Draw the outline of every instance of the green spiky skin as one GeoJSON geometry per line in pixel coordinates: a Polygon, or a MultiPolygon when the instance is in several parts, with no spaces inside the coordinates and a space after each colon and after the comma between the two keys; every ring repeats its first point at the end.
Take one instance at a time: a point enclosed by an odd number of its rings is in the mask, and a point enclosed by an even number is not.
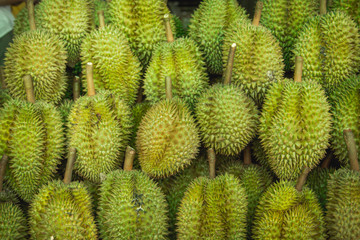
{"type": "MultiPolygon", "coordinates": [[[[118,26],[122,32],[124,32],[128,40],[132,50],[139,59],[145,69],[151,58],[153,51],[158,43],[166,40],[164,21],[163,19],[165,14],[169,14],[170,12],[163,0],[112,0],[109,4],[109,10],[112,23],[118,26]]],[[[175,28],[172,20],[172,29],[175,33],[175,28]]]]}
{"type": "Polygon", "coordinates": [[[269,164],[269,161],[267,160],[267,156],[265,151],[261,144],[261,142],[258,136],[251,142],[251,149],[253,149],[252,153],[257,163],[258,163],[262,166],[268,169],[272,169],[271,168],[269,164]]]}
{"type": "Polygon", "coordinates": [[[68,123],[68,118],[72,108],[74,104],[74,101],[66,99],[67,100],[64,100],[58,108],[59,111],[61,115],[62,120],[64,127],[67,127],[68,123]]]}
{"type": "Polygon", "coordinates": [[[13,203],[9,202],[0,202],[0,239],[5,240],[19,240],[26,239],[27,233],[27,221],[25,215],[21,209],[20,208],[20,207],[13,203]]]}
{"type": "Polygon", "coordinates": [[[34,104],[16,100],[12,100],[5,105],[0,114],[0,155],[5,154],[9,156],[9,161],[5,176],[5,180],[14,191],[24,200],[28,202],[32,200],[39,188],[53,178],[62,155],[64,148],[64,135],[61,118],[60,114],[53,105],[40,101],[34,104]]]}
{"type": "Polygon", "coordinates": [[[10,95],[9,95],[7,90],[1,89],[0,90],[0,108],[2,108],[5,104],[7,101],[11,100],[11,99],[10,95]]]}
{"type": "Polygon", "coordinates": [[[111,19],[109,11],[108,2],[107,0],[94,0],[94,5],[95,9],[94,14],[94,18],[95,26],[98,27],[100,26],[99,21],[98,12],[100,11],[104,11],[105,26],[106,24],[107,26],[110,22],[111,24],[111,19]]]}
{"type": "Polygon", "coordinates": [[[248,165],[244,165],[243,163],[236,161],[238,162],[230,162],[225,165],[221,168],[221,173],[226,173],[231,174],[237,177],[240,181],[245,190],[247,197],[248,202],[247,221],[247,229],[248,239],[251,235],[251,229],[256,207],[258,205],[260,198],[273,181],[273,178],[269,172],[264,168],[254,164],[248,165]]]}
{"type": "Polygon", "coordinates": [[[357,0],[332,0],[332,4],[330,5],[330,9],[333,10],[338,11],[342,11],[346,13],[350,16],[356,21],[359,27],[360,25],[360,2],[357,0]]]}
{"type": "Polygon", "coordinates": [[[108,91],[100,91],[94,96],[84,96],[78,99],[74,104],[68,119],[68,131],[69,147],[75,147],[77,150],[77,157],[74,165],[74,169],[77,174],[87,180],[97,183],[101,182],[101,174],[106,174],[119,167],[122,162],[125,150],[130,138],[132,123],[131,111],[127,104],[116,95],[108,91]]]}
{"type": "Polygon", "coordinates": [[[318,15],[319,11],[319,1],[315,0],[279,0],[275,1],[271,0],[265,0],[263,8],[261,15],[261,23],[266,27],[271,30],[272,34],[277,38],[283,51],[285,66],[286,70],[292,69],[293,61],[294,56],[292,51],[294,47],[295,42],[303,26],[308,18],[318,15]]]}
{"type": "Polygon", "coordinates": [[[36,100],[43,100],[49,102],[55,103],[59,102],[64,94],[66,87],[66,52],[63,44],[59,39],[59,38],[41,30],[24,32],[23,34],[15,38],[13,42],[8,49],[5,55],[4,70],[4,80],[8,90],[12,97],[26,100],[26,95],[23,78],[24,75],[30,75],[32,78],[34,87],[34,91],[36,100]]]}
{"type": "MultiPolygon", "coordinates": [[[[243,8],[239,7],[238,2],[234,0],[203,0],[200,4],[190,21],[189,30],[189,37],[193,39],[199,46],[204,55],[205,61],[209,72],[213,74],[222,74],[223,70],[222,53],[225,31],[232,23],[237,21],[242,22],[247,22],[247,14],[243,8]]],[[[229,51],[230,44],[225,46],[225,48],[229,51]]]]}
{"type": "Polygon", "coordinates": [[[192,108],[200,94],[208,87],[208,83],[209,81],[206,72],[205,64],[202,58],[201,54],[194,41],[186,38],[181,38],[172,43],[161,43],[154,52],[148,68],[145,75],[144,84],[144,92],[147,98],[151,103],[155,103],[165,98],[165,77],[167,76],[171,77],[172,83],[172,90],[173,96],[182,99],[192,108]]]}
{"type": "Polygon", "coordinates": [[[168,228],[167,206],[165,197],[156,183],[143,173],[139,171],[127,171],[117,170],[107,175],[105,180],[102,184],[100,190],[99,210],[98,212],[99,216],[98,220],[101,237],[105,240],[116,239],[166,239],[168,232],[168,228]]]}
{"type": "Polygon", "coordinates": [[[200,177],[193,181],[186,192],[179,209],[178,221],[177,225],[178,239],[186,240],[187,239],[217,239],[219,240],[246,239],[246,225],[247,203],[247,198],[245,190],[238,179],[232,175],[226,174],[211,180],[204,177],[200,177]]]}
{"type": "Polygon", "coordinates": [[[103,28],[93,31],[85,38],[81,47],[81,57],[83,68],[83,72],[82,85],[86,87],[86,64],[89,62],[93,63],[93,75],[95,87],[97,89],[101,89],[110,90],[118,95],[125,101],[130,104],[133,104],[137,96],[141,74],[141,68],[139,60],[132,54],[125,35],[113,25],[108,25],[103,28]]]}
{"type": "Polygon", "coordinates": [[[358,149],[360,145],[360,127],[359,123],[360,113],[360,77],[353,77],[340,84],[339,87],[330,94],[330,101],[332,105],[331,111],[333,116],[332,141],[331,147],[342,165],[346,165],[349,163],[348,152],[346,144],[343,137],[343,129],[352,129],[355,137],[355,141],[358,149]]]}
{"type": "Polygon", "coordinates": [[[280,179],[289,180],[296,180],[305,166],[313,169],[325,155],[329,145],[331,126],[331,115],[329,112],[330,108],[324,91],[319,84],[313,81],[304,81],[300,82],[286,81],[282,81],[274,84],[270,89],[264,102],[262,114],[260,118],[259,136],[267,157],[268,162],[271,168],[280,179]]]}
{"type": "Polygon", "coordinates": [[[136,135],[139,128],[140,122],[141,124],[142,119],[145,115],[152,105],[148,102],[141,102],[143,103],[138,103],[135,105],[134,105],[132,109],[132,113],[134,121],[134,126],[132,130],[132,135],[130,143],[130,146],[134,148],[136,147],[136,135]]]}
{"type": "Polygon", "coordinates": [[[319,82],[326,88],[331,90],[337,87],[339,84],[358,72],[360,68],[360,34],[355,22],[349,16],[344,13],[338,12],[332,12],[325,15],[312,18],[303,28],[295,45],[294,52],[295,56],[302,56],[304,60],[303,67],[303,78],[310,79],[319,82]]]}
{"type": "Polygon", "coordinates": [[[311,171],[307,178],[307,182],[306,183],[309,188],[316,194],[320,204],[323,209],[326,210],[325,206],[327,202],[326,198],[327,196],[328,186],[327,188],[328,182],[329,177],[330,179],[330,174],[334,173],[335,169],[333,168],[323,168],[317,167],[311,171]]]}
{"type": "Polygon", "coordinates": [[[310,189],[304,187],[301,193],[295,189],[295,183],[281,180],[268,188],[261,198],[255,214],[254,226],[252,230],[254,240],[272,239],[276,239],[280,240],[285,239],[312,240],[326,240],[325,227],[322,210],[315,195],[310,189]]]}
{"type": "Polygon", "coordinates": [[[188,32],[183,23],[181,19],[177,16],[173,14],[172,15],[172,16],[174,23],[176,31],[175,36],[176,34],[176,38],[186,37],[188,34],[188,32]]]}
{"type": "MultiPolygon", "coordinates": [[[[30,26],[29,21],[28,11],[27,7],[22,8],[15,18],[13,32],[15,37],[21,34],[30,30],[30,26]]],[[[37,5],[35,5],[35,23],[37,23],[37,5]]]]}
{"type": "Polygon", "coordinates": [[[327,228],[330,240],[341,239],[359,239],[360,237],[360,187],[360,173],[347,169],[337,169],[333,175],[332,173],[328,182],[327,203],[326,205],[327,211],[325,219],[327,224],[327,228]]]}
{"type": "Polygon", "coordinates": [[[184,103],[178,100],[168,100],[166,99],[159,102],[150,108],[141,121],[137,135],[136,146],[142,171],[153,177],[165,177],[170,176],[190,165],[191,161],[196,157],[200,143],[199,135],[195,123],[195,121],[191,115],[190,111],[184,103]]]}
{"type": "Polygon", "coordinates": [[[284,69],[283,57],[280,45],[276,38],[271,33],[267,28],[260,26],[256,26],[245,23],[239,21],[233,24],[226,33],[224,40],[223,51],[223,63],[226,64],[228,60],[229,48],[233,43],[237,43],[233,68],[232,78],[231,82],[242,88],[248,96],[249,96],[259,105],[261,105],[265,97],[267,90],[271,85],[272,83],[283,79],[284,69]]]}
{"type": "Polygon", "coordinates": [[[228,85],[216,84],[203,93],[200,97],[195,109],[196,120],[197,119],[203,142],[207,148],[213,148],[217,153],[229,156],[239,154],[248,144],[256,134],[258,121],[258,111],[253,101],[244,94],[238,86],[228,85]]]}
{"type": "Polygon", "coordinates": [[[57,179],[48,183],[48,185],[43,186],[39,193],[35,197],[33,202],[31,203],[29,213],[29,220],[31,239],[42,240],[49,240],[52,236],[56,239],[76,239],[97,240],[97,231],[95,221],[92,212],[91,198],[85,186],[79,182],[73,182],[67,185],[57,179]]]}
{"type": "Polygon", "coordinates": [[[93,27],[93,14],[92,1],[84,0],[70,0],[66,1],[60,0],[42,0],[38,5],[37,13],[38,25],[37,27],[45,30],[49,32],[53,35],[59,36],[59,37],[64,43],[68,53],[67,64],[72,67],[78,62],[80,54],[80,47],[83,40],[93,27]]]}

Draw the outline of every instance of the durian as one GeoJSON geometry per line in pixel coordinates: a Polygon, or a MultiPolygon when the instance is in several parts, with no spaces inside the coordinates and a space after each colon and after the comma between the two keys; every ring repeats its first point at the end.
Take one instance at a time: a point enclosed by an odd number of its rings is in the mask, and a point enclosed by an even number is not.
{"type": "Polygon", "coordinates": [[[357,0],[331,0],[331,2],[330,9],[336,11],[342,11],[346,13],[353,18],[359,27],[360,25],[360,2],[357,0]]]}
{"type": "MultiPolygon", "coordinates": [[[[222,57],[222,52],[225,32],[234,22],[247,22],[247,13],[243,8],[239,6],[237,0],[203,0],[195,11],[190,21],[189,30],[189,37],[195,41],[199,45],[200,49],[203,53],[208,70],[211,74],[222,74],[223,70],[222,57]]],[[[227,50],[229,44],[225,44],[227,50]]]]}
{"type": "Polygon", "coordinates": [[[271,168],[280,179],[289,180],[296,180],[304,166],[306,166],[312,169],[317,165],[324,156],[329,145],[331,125],[331,119],[330,108],[324,91],[317,82],[305,80],[301,82],[302,57],[297,57],[297,67],[295,73],[295,81],[286,80],[276,83],[270,88],[263,105],[262,115],[260,121],[259,133],[262,145],[267,156],[267,160],[271,168]]]}
{"type": "Polygon", "coordinates": [[[105,23],[107,25],[111,23],[111,19],[109,11],[108,1],[106,0],[94,0],[94,13],[93,17],[94,17],[95,26],[98,27],[100,26],[99,15],[99,11],[103,11],[105,23]]]}
{"type": "MultiPolygon", "coordinates": [[[[21,35],[21,34],[30,30],[29,17],[28,13],[28,9],[26,7],[22,8],[15,18],[13,32],[15,37],[21,35]]],[[[35,20],[37,23],[36,16],[37,7],[35,5],[35,20]]]]}

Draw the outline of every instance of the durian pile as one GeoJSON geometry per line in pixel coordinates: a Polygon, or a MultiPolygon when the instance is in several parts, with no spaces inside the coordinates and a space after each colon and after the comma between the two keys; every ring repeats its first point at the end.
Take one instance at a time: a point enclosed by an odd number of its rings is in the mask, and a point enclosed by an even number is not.
{"type": "Polygon", "coordinates": [[[212,239],[221,240],[234,239],[285,240],[360,239],[360,180],[359,163],[360,137],[360,2],[352,0],[335,1],[317,0],[258,0],[252,20],[237,0],[202,0],[192,16],[188,27],[183,26],[179,17],[171,13],[165,0],[43,0],[34,6],[34,0],[27,0],[27,6],[19,15],[15,23],[15,38],[7,50],[4,66],[0,70],[0,240],[32,239],[36,240],[63,239],[177,239],[181,240],[212,239]]]}

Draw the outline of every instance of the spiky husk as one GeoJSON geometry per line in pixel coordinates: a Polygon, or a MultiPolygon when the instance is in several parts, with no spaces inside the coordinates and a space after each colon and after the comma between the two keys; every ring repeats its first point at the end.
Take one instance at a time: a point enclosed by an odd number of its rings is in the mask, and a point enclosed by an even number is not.
{"type": "Polygon", "coordinates": [[[23,79],[23,75],[30,75],[32,78],[34,87],[34,91],[36,100],[43,100],[49,102],[55,103],[59,102],[64,94],[66,87],[66,52],[63,44],[59,38],[47,32],[40,30],[24,32],[23,34],[15,38],[13,42],[8,49],[5,55],[4,70],[4,80],[9,91],[12,97],[26,100],[26,94],[23,79]]]}
{"type": "Polygon", "coordinates": [[[93,28],[93,1],[83,0],[69,0],[65,1],[61,0],[42,0],[38,5],[37,13],[38,27],[47,31],[54,35],[58,36],[64,43],[68,53],[67,64],[72,67],[78,62],[80,54],[80,46],[84,38],[93,28]]]}
{"type": "Polygon", "coordinates": [[[134,126],[132,130],[132,135],[130,143],[130,146],[134,148],[135,146],[136,148],[136,136],[138,129],[143,117],[144,117],[147,112],[151,107],[152,105],[148,102],[141,102],[143,103],[138,103],[132,107],[132,113],[134,120],[134,126]]]}
{"type": "Polygon", "coordinates": [[[262,145],[266,153],[268,162],[271,168],[280,179],[289,180],[296,180],[304,167],[314,168],[326,154],[326,150],[329,145],[331,126],[331,120],[330,107],[328,103],[325,94],[320,85],[312,81],[304,81],[300,83],[291,81],[282,81],[274,84],[270,89],[264,102],[262,114],[260,121],[259,135],[261,140],[262,145]]]}
{"type": "Polygon", "coordinates": [[[125,171],[117,170],[107,175],[105,180],[102,184],[100,189],[99,212],[99,227],[101,236],[103,240],[118,239],[166,239],[168,232],[168,228],[167,206],[165,197],[156,183],[143,173],[139,171],[125,171]]]}
{"type": "Polygon", "coordinates": [[[23,199],[29,202],[38,191],[39,188],[53,178],[57,166],[60,162],[64,147],[64,135],[61,117],[59,113],[53,105],[43,102],[38,102],[34,104],[17,100],[11,100],[5,105],[0,114],[0,157],[4,154],[9,155],[9,161],[5,176],[5,180],[14,191],[23,199]]]}
{"type": "Polygon", "coordinates": [[[254,26],[240,21],[233,24],[228,30],[224,38],[223,53],[223,61],[224,65],[227,64],[228,58],[229,48],[233,42],[237,44],[233,69],[232,82],[242,88],[248,96],[249,96],[259,105],[261,105],[265,97],[268,88],[275,82],[283,79],[284,69],[283,57],[279,43],[267,28],[260,26],[254,26]]]}
{"type": "Polygon", "coordinates": [[[333,174],[331,174],[328,184],[327,201],[326,207],[327,211],[325,219],[327,224],[327,228],[330,240],[341,239],[360,239],[360,173],[343,168],[338,170],[333,174]]]}
{"type": "Polygon", "coordinates": [[[85,38],[81,47],[81,57],[83,68],[83,75],[82,82],[86,90],[86,64],[89,62],[93,63],[93,73],[95,88],[110,90],[115,93],[130,105],[133,104],[136,98],[141,76],[141,68],[139,60],[132,54],[126,38],[122,32],[113,25],[108,25],[101,29],[93,31],[85,38]]]}
{"type": "Polygon", "coordinates": [[[330,97],[329,99],[332,106],[331,110],[333,117],[332,140],[331,148],[333,149],[335,154],[341,163],[341,164],[346,165],[349,163],[348,152],[346,144],[344,140],[343,133],[343,129],[351,129],[354,134],[356,144],[359,149],[360,145],[360,127],[359,123],[360,115],[360,77],[352,77],[339,85],[339,87],[330,93],[330,97]]]}
{"type": "Polygon", "coordinates": [[[192,182],[186,192],[179,209],[178,221],[177,225],[178,239],[216,239],[220,240],[225,239],[229,240],[234,239],[246,239],[246,225],[247,203],[247,198],[245,190],[238,179],[234,175],[225,174],[214,179],[210,179],[203,177],[198,178],[192,182]]]}
{"type": "Polygon", "coordinates": [[[119,167],[122,161],[126,147],[130,138],[132,124],[131,111],[127,104],[116,95],[108,91],[100,91],[94,96],[84,96],[78,99],[74,104],[68,119],[68,131],[69,147],[75,147],[77,150],[77,157],[74,166],[75,172],[80,176],[88,180],[99,183],[101,179],[100,175],[109,173],[119,167]]]}
{"type": "MultiPolygon", "coordinates": [[[[245,10],[239,6],[237,1],[233,0],[203,0],[200,4],[190,21],[189,30],[189,37],[193,39],[199,46],[204,55],[206,64],[209,72],[213,74],[222,74],[223,70],[222,57],[222,52],[224,40],[224,35],[227,28],[234,22],[248,22],[245,10]]],[[[229,49],[230,45],[225,45],[226,49],[229,49]]]]}
{"type": "Polygon", "coordinates": [[[170,176],[190,165],[191,161],[196,157],[200,145],[200,141],[194,119],[186,105],[179,100],[162,100],[150,108],[141,121],[137,135],[136,146],[142,171],[153,177],[165,177],[170,176]]]}
{"type": "Polygon", "coordinates": [[[261,15],[261,23],[266,27],[271,30],[272,34],[277,38],[283,51],[285,66],[286,70],[292,69],[293,61],[294,57],[292,51],[297,38],[301,29],[307,20],[311,17],[318,15],[319,11],[319,0],[279,0],[275,1],[271,0],[265,0],[263,8],[261,15]]]}
{"type": "Polygon", "coordinates": [[[13,203],[9,202],[0,202],[0,239],[5,240],[19,240],[26,239],[27,233],[27,221],[25,215],[21,209],[20,208],[20,207],[13,203]]]}
{"type": "Polygon", "coordinates": [[[97,239],[97,231],[94,218],[92,212],[91,198],[85,186],[79,182],[73,182],[67,185],[57,179],[48,183],[48,185],[43,186],[39,193],[35,197],[33,202],[31,203],[29,211],[29,220],[31,239],[43,240],[47,240],[52,238],[57,239],[82,239],[93,240],[97,239]]]}
{"type": "Polygon", "coordinates": [[[147,98],[151,103],[155,103],[165,98],[165,77],[167,76],[171,77],[172,83],[172,90],[173,96],[184,100],[190,107],[194,106],[199,96],[208,86],[209,81],[206,71],[205,64],[202,58],[201,54],[194,41],[186,38],[181,38],[172,43],[160,43],[154,52],[148,68],[147,69],[144,81],[144,92],[147,98]]]}
{"type": "Polygon", "coordinates": [[[258,163],[262,166],[268,169],[272,169],[271,168],[267,159],[267,156],[265,151],[261,144],[261,142],[259,138],[259,136],[257,136],[251,143],[251,149],[253,149],[252,153],[257,163],[258,163]]]}
{"type": "Polygon", "coordinates": [[[176,38],[185,37],[188,35],[188,31],[184,25],[181,19],[177,16],[173,14],[172,15],[172,19],[173,17],[174,24],[176,31],[175,36],[176,34],[176,38]]]}
{"type": "Polygon", "coordinates": [[[339,84],[358,72],[360,68],[360,34],[355,22],[349,16],[344,13],[338,12],[332,12],[325,15],[312,18],[303,28],[295,45],[294,52],[295,56],[302,56],[304,60],[303,69],[303,78],[310,79],[319,82],[326,88],[331,90],[337,87],[339,84]]]}
{"type": "Polygon", "coordinates": [[[331,3],[330,8],[331,10],[340,11],[347,13],[348,15],[352,17],[352,18],[360,27],[360,2],[357,0],[332,0],[331,3]]]}
{"type": "Polygon", "coordinates": [[[93,16],[96,28],[97,27],[99,27],[99,21],[98,12],[100,11],[104,11],[105,25],[109,25],[107,24],[111,23],[111,19],[109,11],[108,1],[106,0],[94,0],[94,8],[95,8],[94,12],[94,16],[93,16]]]}
{"type": "Polygon", "coordinates": [[[217,153],[229,156],[239,154],[248,144],[256,134],[258,121],[258,111],[253,101],[245,95],[239,87],[232,85],[215,84],[200,96],[195,109],[196,120],[197,119],[203,142],[206,148],[213,148],[217,153]]]}
{"type": "Polygon", "coordinates": [[[0,108],[2,108],[5,104],[7,101],[11,100],[11,98],[7,90],[0,89],[0,108]]]}
{"type": "Polygon", "coordinates": [[[273,239],[288,239],[311,240],[326,240],[325,227],[322,210],[314,193],[310,189],[305,188],[300,192],[295,189],[295,183],[281,180],[268,188],[261,198],[255,214],[254,226],[252,230],[254,240],[273,239]]]}
{"type": "MultiPolygon", "coordinates": [[[[139,59],[145,69],[151,58],[152,52],[158,43],[166,40],[164,21],[163,19],[165,14],[169,14],[170,12],[163,0],[112,0],[109,4],[109,10],[112,23],[120,28],[120,30],[124,32],[128,40],[132,50],[139,59]]],[[[172,20],[172,29],[175,33],[175,28],[172,20]]]]}
{"type": "MultiPolygon", "coordinates": [[[[30,26],[29,21],[28,11],[27,7],[23,7],[17,15],[15,19],[14,24],[13,32],[15,37],[21,34],[30,30],[30,26]]],[[[35,21],[37,24],[37,5],[35,5],[35,21]]]]}

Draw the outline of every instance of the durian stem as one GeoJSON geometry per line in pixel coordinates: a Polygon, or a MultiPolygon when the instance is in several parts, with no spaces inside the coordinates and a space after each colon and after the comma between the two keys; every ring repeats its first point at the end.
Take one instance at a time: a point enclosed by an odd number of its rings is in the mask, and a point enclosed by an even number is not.
{"type": "Polygon", "coordinates": [[[105,27],[105,21],[104,12],[105,11],[101,10],[99,12],[98,10],[99,25],[99,27],[100,29],[105,27]]]}
{"type": "Polygon", "coordinates": [[[4,154],[2,157],[0,164],[0,192],[2,191],[3,187],[3,182],[5,174],[6,166],[8,162],[8,156],[4,154]]]}
{"type": "Polygon", "coordinates": [[[93,65],[90,61],[88,64],[87,62],[86,71],[87,82],[88,92],[88,96],[94,96],[96,94],[95,89],[93,75],[93,65]]]}
{"type": "Polygon", "coordinates": [[[77,76],[75,76],[73,80],[73,100],[76,101],[80,96],[80,78],[77,76]]]}
{"type": "Polygon", "coordinates": [[[258,1],[256,4],[255,12],[253,20],[252,25],[257,26],[259,26],[261,15],[262,10],[263,6],[263,2],[262,1],[258,1]]]}
{"type": "Polygon", "coordinates": [[[359,167],[358,156],[357,148],[355,140],[354,134],[351,129],[345,129],[343,132],[345,141],[347,146],[349,159],[350,159],[350,166],[351,170],[360,172],[359,171],[359,167]]]}
{"type": "Polygon", "coordinates": [[[299,56],[296,56],[295,61],[295,66],[294,81],[297,82],[301,82],[302,80],[303,61],[303,58],[299,56]]]}
{"type": "Polygon", "coordinates": [[[34,0],[27,0],[27,4],[28,14],[29,18],[30,30],[36,30],[35,18],[34,9],[34,0]]]}
{"type": "Polygon", "coordinates": [[[69,184],[71,182],[73,169],[74,163],[76,159],[76,149],[73,147],[71,147],[69,151],[69,157],[66,166],[66,168],[63,181],[65,184],[69,184]]]}
{"type": "Polygon", "coordinates": [[[2,89],[6,89],[6,87],[4,73],[3,67],[0,67],[0,75],[1,87],[2,89]]]}
{"type": "Polygon", "coordinates": [[[173,98],[172,91],[172,81],[170,77],[168,76],[166,76],[165,79],[166,94],[166,98],[170,100],[173,98]]]}
{"type": "Polygon", "coordinates": [[[33,83],[32,79],[30,75],[25,75],[23,78],[25,90],[26,92],[27,101],[33,103],[35,103],[35,97],[33,83]]]}
{"type": "Polygon", "coordinates": [[[140,83],[140,85],[138,89],[137,98],[136,102],[139,103],[141,103],[143,100],[143,90],[142,83],[140,83]]]}
{"type": "Polygon", "coordinates": [[[124,166],[124,170],[127,171],[131,171],[133,168],[133,164],[135,156],[135,150],[129,146],[128,146],[126,150],[125,157],[124,166]]]}
{"type": "Polygon", "coordinates": [[[209,165],[209,175],[210,179],[214,179],[216,177],[215,173],[216,159],[216,155],[214,149],[211,148],[207,150],[209,165]]]}
{"type": "Polygon", "coordinates": [[[174,42],[174,38],[173,33],[171,29],[170,20],[170,16],[169,14],[165,14],[164,16],[164,20],[166,35],[167,40],[169,43],[174,42]]]}
{"type": "Polygon", "coordinates": [[[250,165],[252,164],[251,157],[251,148],[249,144],[244,150],[244,164],[246,165],[250,165]]]}
{"type": "Polygon", "coordinates": [[[320,0],[320,15],[325,15],[327,12],[327,5],[326,1],[328,0],[320,0]]]}
{"type": "Polygon", "coordinates": [[[299,177],[297,183],[295,187],[297,191],[301,192],[303,187],[305,184],[307,177],[311,170],[309,167],[304,167],[303,171],[299,177]]]}
{"type": "Polygon", "coordinates": [[[323,161],[321,165],[321,168],[326,169],[324,168],[329,168],[331,162],[333,157],[333,154],[330,150],[327,155],[323,161]]]}
{"type": "Polygon", "coordinates": [[[231,83],[232,73],[234,62],[235,53],[236,49],[236,43],[233,43],[230,47],[228,58],[226,69],[224,73],[224,84],[229,84],[231,83]]]}

